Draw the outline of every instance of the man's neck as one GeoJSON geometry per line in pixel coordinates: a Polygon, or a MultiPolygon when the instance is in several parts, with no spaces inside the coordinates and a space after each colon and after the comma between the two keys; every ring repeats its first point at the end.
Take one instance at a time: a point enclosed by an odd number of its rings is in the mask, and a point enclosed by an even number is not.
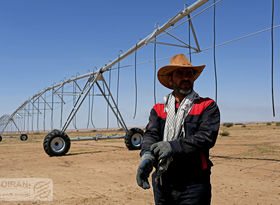
{"type": "Polygon", "coordinates": [[[175,98],[176,102],[181,103],[181,101],[185,98],[183,97],[175,96],[175,98]]]}
{"type": "Polygon", "coordinates": [[[185,97],[191,93],[190,91],[188,94],[184,95],[179,93],[173,92],[173,94],[175,98],[176,102],[181,103],[181,102],[185,97]]]}

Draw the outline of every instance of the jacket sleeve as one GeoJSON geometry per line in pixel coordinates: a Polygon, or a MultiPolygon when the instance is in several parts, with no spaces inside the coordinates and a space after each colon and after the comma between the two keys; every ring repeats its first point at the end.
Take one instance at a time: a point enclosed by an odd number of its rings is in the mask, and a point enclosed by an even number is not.
{"type": "Polygon", "coordinates": [[[220,113],[217,104],[213,101],[202,113],[200,122],[196,131],[193,136],[185,136],[185,138],[181,138],[170,142],[174,154],[178,153],[182,153],[189,154],[198,151],[208,150],[214,146],[215,144],[219,129],[220,123],[220,113]]]}
{"type": "Polygon", "coordinates": [[[155,143],[161,140],[162,140],[162,136],[160,126],[160,119],[157,113],[153,108],[150,113],[149,122],[146,127],[146,130],[143,136],[143,141],[141,145],[141,150],[140,155],[142,156],[146,151],[150,150],[150,146],[155,143]]]}

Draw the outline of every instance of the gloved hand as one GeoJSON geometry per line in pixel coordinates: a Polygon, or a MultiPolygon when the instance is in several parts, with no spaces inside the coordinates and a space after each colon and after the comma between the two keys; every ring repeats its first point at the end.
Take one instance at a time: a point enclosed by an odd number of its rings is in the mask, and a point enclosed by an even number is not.
{"type": "Polygon", "coordinates": [[[141,158],[141,162],[138,168],[136,177],[137,183],[141,188],[145,189],[149,189],[150,187],[150,185],[148,181],[148,178],[153,169],[153,165],[155,158],[152,154],[151,152],[145,152],[141,158]]]}
{"type": "Polygon", "coordinates": [[[170,164],[173,160],[172,156],[168,157],[167,157],[159,161],[156,171],[155,181],[157,182],[159,181],[162,186],[161,176],[162,176],[164,172],[166,172],[170,164]]]}
{"type": "Polygon", "coordinates": [[[157,159],[159,162],[162,159],[166,158],[172,155],[173,151],[172,152],[172,148],[169,142],[165,141],[159,141],[161,142],[154,143],[150,148],[151,151],[157,159]]]}

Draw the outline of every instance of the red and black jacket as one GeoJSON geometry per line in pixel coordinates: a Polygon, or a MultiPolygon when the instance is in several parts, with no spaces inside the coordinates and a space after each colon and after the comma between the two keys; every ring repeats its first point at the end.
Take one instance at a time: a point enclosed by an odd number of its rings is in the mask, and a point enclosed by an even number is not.
{"type": "MultiPolygon", "coordinates": [[[[179,182],[185,183],[192,182],[197,183],[209,180],[210,173],[210,169],[213,164],[209,159],[209,149],[213,147],[215,144],[220,124],[220,113],[217,105],[214,100],[207,98],[200,98],[195,101],[191,110],[184,121],[184,126],[185,136],[181,136],[177,139],[170,142],[173,152],[173,161],[170,165],[166,174],[165,174],[168,181],[176,183],[179,182]]],[[[152,144],[163,140],[164,127],[167,114],[164,110],[164,104],[156,104],[151,111],[148,125],[146,126],[146,130],[143,137],[143,141],[141,147],[141,156],[144,152],[149,150],[152,144]]]]}

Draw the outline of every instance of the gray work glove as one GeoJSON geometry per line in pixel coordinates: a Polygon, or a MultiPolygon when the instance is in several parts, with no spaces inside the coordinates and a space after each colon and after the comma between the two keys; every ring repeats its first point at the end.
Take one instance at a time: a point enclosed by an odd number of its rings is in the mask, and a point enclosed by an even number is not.
{"type": "Polygon", "coordinates": [[[150,151],[146,151],[141,158],[141,162],[138,168],[136,177],[137,183],[141,188],[145,189],[149,189],[150,187],[150,185],[148,181],[148,178],[153,169],[153,165],[155,158],[150,151]]]}
{"type": "Polygon", "coordinates": [[[151,151],[157,159],[159,162],[162,159],[169,157],[173,154],[172,148],[169,142],[165,141],[159,141],[161,142],[154,143],[150,148],[151,151]]]}

